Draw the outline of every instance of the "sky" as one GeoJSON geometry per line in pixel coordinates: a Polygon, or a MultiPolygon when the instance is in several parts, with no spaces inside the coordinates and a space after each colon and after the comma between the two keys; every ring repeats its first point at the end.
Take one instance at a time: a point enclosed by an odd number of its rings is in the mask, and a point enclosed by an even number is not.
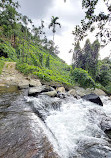
{"type": "MultiPolygon", "coordinates": [[[[61,28],[57,27],[56,30],[57,30],[55,34],[55,45],[58,45],[59,47],[60,53],[57,55],[69,64],[71,64],[72,58],[72,54],[70,53],[68,53],[70,49],[74,49],[72,43],[74,43],[74,38],[72,34],[72,30],[73,31],[75,26],[81,23],[79,22],[84,18],[85,14],[83,13],[86,11],[82,10],[82,0],[66,0],[66,3],[64,3],[64,0],[18,0],[19,3],[21,7],[20,6],[19,10],[23,15],[27,15],[33,22],[36,27],[40,26],[41,19],[42,20],[44,20],[44,24],[45,26],[44,31],[46,32],[46,36],[47,36],[49,40],[52,40],[53,38],[51,29],[48,28],[49,23],[50,25],[51,18],[52,16],[59,17],[58,21],[61,25],[61,28]]],[[[110,54],[110,51],[109,44],[106,48],[102,49],[101,48],[100,55],[101,59],[102,59],[110,54]]],[[[99,2],[98,6],[99,10],[106,11],[106,9],[102,2],[102,0],[99,0],[99,2]]],[[[95,39],[94,35],[88,35],[92,43],[95,39]]],[[[81,47],[83,47],[85,40],[82,42],[81,43],[81,47]]]]}

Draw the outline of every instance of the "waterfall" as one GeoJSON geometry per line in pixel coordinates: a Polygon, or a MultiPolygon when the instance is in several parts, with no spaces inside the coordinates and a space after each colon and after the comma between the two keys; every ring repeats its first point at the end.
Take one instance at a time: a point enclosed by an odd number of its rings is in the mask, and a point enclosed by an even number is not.
{"type": "Polygon", "coordinates": [[[67,97],[66,99],[54,98],[49,97],[44,95],[42,95],[37,97],[25,97],[26,101],[30,103],[29,105],[31,106],[34,112],[40,118],[43,130],[45,131],[47,136],[49,140],[53,145],[54,149],[58,154],[61,158],[110,158],[111,156],[111,142],[107,135],[103,132],[107,129],[111,129],[111,101],[107,99],[109,98],[107,97],[103,97],[101,98],[103,102],[104,106],[103,107],[87,101],[80,99],[76,99],[72,97],[67,97]]]}

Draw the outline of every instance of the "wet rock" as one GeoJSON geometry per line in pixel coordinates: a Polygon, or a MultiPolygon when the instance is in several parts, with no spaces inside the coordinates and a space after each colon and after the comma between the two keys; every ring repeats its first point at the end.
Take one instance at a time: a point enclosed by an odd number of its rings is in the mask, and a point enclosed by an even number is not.
{"type": "Polygon", "coordinates": [[[111,139],[111,128],[109,129],[107,129],[104,131],[107,136],[111,139]]]}
{"type": "Polygon", "coordinates": [[[46,85],[41,85],[43,86],[33,87],[29,88],[28,94],[29,96],[33,96],[40,93],[45,92],[51,91],[55,90],[51,87],[46,85]]]}
{"type": "Polygon", "coordinates": [[[69,96],[70,95],[73,95],[74,97],[77,96],[76,90],[74,89],[72,89],[68,91],[69,96]]]}
{"type": "Polygon", "coordinates": [[[85,94],[87,95],[93,93],[94,89],[95,88],[88,88],[86,89],[85,90],[85,94]]]}
{"type": "Polygon", "coordinates": [[[41,94],[46,95],[47,95],[51,97],[53,97],[57,96],[57,91],[48,91],[50,92],[44,92],[41,94]]]}
{"type": "Polygon", "coordinates": [[[89,94],[82,97],[84,99],[90,101],[99,105],[103,106],[103,104],[99,96],[93,93],[91,94],[89,94]]]}
{"type": "Polygon", "coordinates": [[[86,145],[86,148],[85,148],[83,153],[81,155],[82,158],[110,158],[111,153],[110,149],[109,151],[108,148],[103,147],[105,146],[98,146],[98,144],[94,143],[96,144],[91,145],[93,146],[89,145],[88,148],[86,145]]]}
{"type": "Polygon", "coordinates": [[[24,99],[24,95],[12,94],[8,96],[8,94],[5,96],[0,97],[0,145],[0,158],[19,158],[17,157],[24,158],[39,158],[41,157],[46,158],[51,157],[56,158],[60,157],[53,151],[53,148],[41,127],[39,125],[39,119],[38,117],[26,103],[24,99]]]}
{"type": "Polygon", "coordinates": [[[57,86],[56,91],[62,92],[60,93],[65,93],[65,88],[63,87],[58,87],[57,86]]]}
{"type": "Polygon", "coordinates": [[[66,98],[66,94],[64,93],[60,93],[62,92],[57,91],[57,97],[62,99],[65,98],[66,98]]]}
{"type": "Polygon", "coordinates": [[[18,91],[18,86],[16,85],[12,85],[0,84],[0,94],[7,93],[19,92],[18,91]]]}
{"type": "Polygon", "coordinates": [[[100,96],[106,96],[106,94],[103,90],[99,89],[96,88],[93,92],[97,95],[100,96]]]}
{"type": "Polygon", "coordinates": [[[76,93],[78,95],[82,97],[82,96],[86,95],[85,90],[84,88],[79,87],[75,87],[76,93]]]}

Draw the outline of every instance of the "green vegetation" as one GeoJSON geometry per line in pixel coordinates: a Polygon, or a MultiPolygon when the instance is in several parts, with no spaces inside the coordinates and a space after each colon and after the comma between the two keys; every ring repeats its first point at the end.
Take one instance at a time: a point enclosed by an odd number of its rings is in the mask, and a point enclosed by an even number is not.
{"type": "Polygon", "coordinates": [[[79,83],[79,85],[85,88],[90,87],[95,87],[95,81],[89,76],[88,72],[84,70],[81,68],[75,68],[75,69],[71,71],[71,73],[72,77],[75,82],[79,83]]]}
{"type": "Polygon", "coordinates": [[[31,45],[30,50],[31,54],[28,54],[27,62],[23,63],[21,61],[21,58],[19,59],[20,61],[17,62],[17,69],[18,69],[23,73],[26,75],[28,74],[32,74],[45,81],[54,81],[67,84],[71,84],[71,81],[69,77],[70,73],[70,66],[69,66],[64,62],[56,56],[55,55],[51,55],[49,52],[44,49],[42,51],[36,44],[35,46],[31,45]],[[42,65],[41,63],[39,59],[39,58],[41,55],[42,53],[42,65]]]}

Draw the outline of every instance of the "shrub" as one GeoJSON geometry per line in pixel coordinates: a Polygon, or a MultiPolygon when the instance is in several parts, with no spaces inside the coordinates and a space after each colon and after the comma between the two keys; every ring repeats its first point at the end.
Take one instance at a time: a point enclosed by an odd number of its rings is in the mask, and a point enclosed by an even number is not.
{"type": "Polygon", "coordinates": [[[45,65],[48,69],[50,66],[50,60],[49,56],[47,56],[46,61],[46,65],[45,65]]]}
{"type": "Polygon", "coordinates": [[[4,66],[4,61],[2,60],[0,60],[0,75],[2,72],[2,70],[4,66]]]}
{"type": "Polygon", "coordinates": [[[0,47],[1,51],[5,53],[6,55],[7,53],[7,57],[15,61],[17,61],[17,56],[14,48],[7,42],[3,43],[0,43],[0,47]]]}
{"type": "Polygon", "coordinates": [[[81,68],[75,68],[75,69],[71,71],[72,79],[81,86],[85,88],[90,87],[95,87],[95,81],[90,77],[92,76],[89,76],[88,72],[84,70],[81,68]]]}
{"type": "Polygon", "coordinates": [[[33,62],[33,65],[36,66],[41,67],[41,63],[40,62],[33,53],[30,53],[31,58],[33,62]]]}
{"type": "Polygon", "coordinates": [[[39,61],[41,64],[42,66],[43,64],[43,54],[40,53],[39,56],[39,61]]]}
{"type": "Polygon", "coordinates": [[[25,75],[28,74],[33,73],[33,72],[38,70],[39,69],[35,66],[33,65],[29,65],[26,63],[21,64],[23,63],[17,63],[16,68],[20,70],[19,71],[25,74],[25,75]]]}
{"type": "Polygon", "coordinates": [[[36,75],[41,79],[49,82],[50,80],[51,82],[51,79],[49,75],[42,72],[33,72],[34,75],[36,75]]]}

